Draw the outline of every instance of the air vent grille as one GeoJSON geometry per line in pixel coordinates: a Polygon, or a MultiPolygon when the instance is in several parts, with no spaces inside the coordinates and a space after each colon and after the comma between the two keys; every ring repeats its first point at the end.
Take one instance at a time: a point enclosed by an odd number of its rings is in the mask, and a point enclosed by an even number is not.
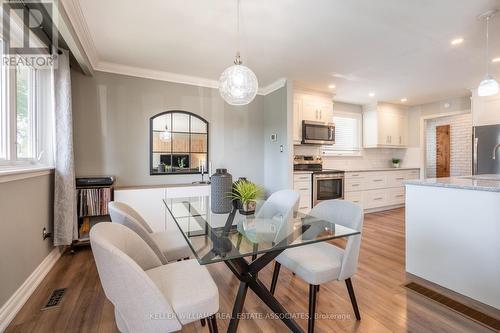
{"type": "Polygon", "coordinates": [[[61,289],[56,289],[53,291],[44,307],[40,310],[45,310],[55,308],[59,306],[66,291],[66,288],[59,288],[61,289]]]}

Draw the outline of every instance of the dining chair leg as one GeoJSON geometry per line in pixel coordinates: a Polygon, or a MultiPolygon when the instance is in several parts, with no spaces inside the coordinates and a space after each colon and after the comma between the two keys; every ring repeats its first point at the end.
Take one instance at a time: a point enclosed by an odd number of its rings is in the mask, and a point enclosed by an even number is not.
{"type": "Polygon", "coordinates": [[[317,285],[316,288],[317,288],[317,292],[321,291],[320,290],[320,285],[317,285]]]}
{"type": "MultiPolygon", "coordinates": [[[[254,252],[258,251],[258,245],[259,244],[255,243],[253,245],[253,250],[254,252]]],[[[257,254],[253,254],[252,257],[252,261],[256,260],[257,258],[257,254]]]]}
{"type": "Polygon", "coordinates": [[[353,308],[357,321],[361,319],[360,314],[357,303],[353,287],[352,282],[350,278],[349,278],[345,280],[349,295],[353,308]]]}
{"type": "Polygon", "coordinates": [[[317,286],[312,284],[310,284],[309,289],[309,308],[308,329],[308,333],[313,333],[314,331],[314,326],[316,310],[316,300],[317,286]]]}
{"type": "Polygon", "coordinates": [[[206,325],[206,321],[205,318],[203,318],[199,321],[201,321],[202,328],[203,327],[206,325]]]}
{"type": "Polygon", "coordinates": [[[273,294],[274,295],[277,283],[281,265],[279,262],[275,261],[274,269],[272,279],[270,290],[271,294],[273,294]]]}
{"type": "Polygon", "coordinates": [[[208,317],[207,317],[209,332],[212,333],[218,333],[218,329],[215,315],[213,315],[208,317]]]}

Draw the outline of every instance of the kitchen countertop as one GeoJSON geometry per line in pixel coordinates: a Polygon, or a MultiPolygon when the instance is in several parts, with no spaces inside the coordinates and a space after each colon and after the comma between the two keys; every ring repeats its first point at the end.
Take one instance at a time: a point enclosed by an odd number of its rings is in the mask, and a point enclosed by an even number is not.
{"type": "Polygon", "coordinates": [[[496,192],[500,192],[500,175],[479,175],[477,176],[451,177],[445,178],[431,178],[420,180],[408,180],[404,182],[407,185],[428,186],[449,188],[470,190],[483,191],[496,192]]]}
{"type": "Polygon", "coordinates": [[[294,174],[311,174],[314,172],[312,171],[293,171],[294,174]]]}
{"type": "Polygon", "coordinates": [[[371,168],[347,168],[343,170],[346,172],[361,172],[380,171],[389,171],[408,170],[412,170],[421,169],[418,167],[402,167],[398,168],[390,167],[375,167],[371,168]]]}

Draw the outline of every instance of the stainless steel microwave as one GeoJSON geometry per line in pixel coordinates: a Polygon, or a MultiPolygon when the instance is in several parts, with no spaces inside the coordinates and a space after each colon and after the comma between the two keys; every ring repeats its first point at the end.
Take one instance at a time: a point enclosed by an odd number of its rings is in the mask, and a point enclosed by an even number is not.
{"type": "Polygon", "coordinates": [[[302,144],[331,145],[335,143],[335,125],[332,123],[328,123],[312,121],[302,120],[302,144]]]}

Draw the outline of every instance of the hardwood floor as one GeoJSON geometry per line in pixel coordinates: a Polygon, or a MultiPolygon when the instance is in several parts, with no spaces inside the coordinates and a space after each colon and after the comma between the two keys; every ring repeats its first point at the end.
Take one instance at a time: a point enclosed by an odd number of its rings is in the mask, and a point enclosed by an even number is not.
{"type": "MultiPolygon", "coordinates": [[[[357,274],[352,279],[362,317],[361,321],[356,321],[344,282],[332,282],[321,286],[318,296],[317,312],[325,318],[316,319],[315,332],[492,332],[487,329],[423,297],[408,291],[402,286],[406,280],[405,268],[404,208],[390,211],[366,214],[357,274]]],[[[70,332],[118,332],[114,322],[113,306],[104,296],[90,249],[78,251],[75,255],[66,254],[57,263],[12,322],[5,332],[35,332],[39,333],[70,332]],[[59,308],[40,311],[52,289],[69,288],[59,308]]],[[[305,330],[307,326],[306,318],[301,319],[300,315],[306,314],[308,307],[308,285],[282,267],[276,292],[277,297],[290,312],[298,315],[297,321],[305,330]]],[[[220,314],[226,318],[218,318],[219,332],[226,332],[238,282],[223,263],[212,265],[208,267],[219,288],[220,300],[220,314]]],[[[279,320],[253,318],[240,321],[239,332],[288,332],[286,326],[279,320]]],[[[267,307],[261,303],[253,293],[249,292],[246,301],[244,311],[250,314],[269,314],[267,307]]],[[[266,285],[270,285],[273,265],[269,265],[259,276],[266,285]]],[[[209,332],[197,322],[184,327],[183,332],[209,332]]]]}

